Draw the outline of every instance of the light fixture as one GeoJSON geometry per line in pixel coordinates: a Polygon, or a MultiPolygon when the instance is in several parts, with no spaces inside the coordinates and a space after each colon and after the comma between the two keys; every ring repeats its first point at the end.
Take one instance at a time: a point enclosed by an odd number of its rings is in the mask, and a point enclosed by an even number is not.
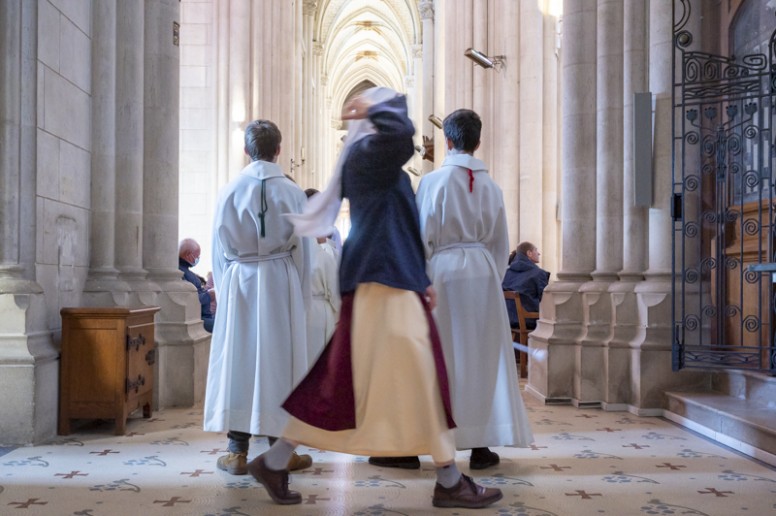
{"type": "Polygon", "coordinates": [[[428,120],[436,127],[440,129],[444,128],[443,127],[443,123],[441,119],[437,116],[434,114],[432,114],[428,116],[428,120]]]}
{"type": "Polygon", "coordinates": [[[472,48],[468,48],[464,53],[464,55],[473,61],[478,65],[486,69],[495,68],[498,70],[504,66],[505,56],[501,55],[495,56],[488,56],[472,48]]]}
{"type": "Polygon", "coordinates": [[[408,168],[407,166],[407,171],[415,176],[420,178],[421,174],[418,170],[411,166],[409,166],[408,168]]]}

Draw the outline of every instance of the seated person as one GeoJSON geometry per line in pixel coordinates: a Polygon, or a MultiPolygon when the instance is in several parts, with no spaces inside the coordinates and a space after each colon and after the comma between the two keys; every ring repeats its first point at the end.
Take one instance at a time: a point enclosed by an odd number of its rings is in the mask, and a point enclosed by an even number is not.
{"type": "Polygon", "coordinates": [[[189,237],[181,241],[179,245],[179,269],[183,274],[183,279],[193,284],[197,290],[199,299],[201,306],[201,316],[206,331],[212,334],[214,320],[214,316],[210,308],[211,301],[215,299],[215,289],[206,289],[200,277],[190,269],[199,262],[201,249],[198,243],[189,237]]]}
{"type": "MultiPolygon", "coordinates": [[[[518,292],[524,309],[529,312],[538,312],[543,291],[548,284],[550,273],[535,265],[539,262],[540,253],[537,247],[529,242],[521,242],[510,256],[510,263],[502,282],[502,289],[518,292]]],[[[519,327],[515,303],[511,300],[506,300],[511,327],[515,328],[519,327]]],[[[534,329],[536,325],[536,319],[526,319],[527,329],[534,329]]]]}

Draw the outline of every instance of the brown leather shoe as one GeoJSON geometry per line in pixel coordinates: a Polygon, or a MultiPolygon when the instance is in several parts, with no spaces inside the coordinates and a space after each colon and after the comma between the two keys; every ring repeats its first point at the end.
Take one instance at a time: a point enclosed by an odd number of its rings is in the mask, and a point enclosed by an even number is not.
{"type": "Polygon", "coordinates": [[[300,455],[295,452],[293,452],[290,460],[287,467],[290,471],[294,471],[306,469],[311,467],[313,461],[311,456],[306,454],[300,455]]]}
{"type": "Polygon", "coordinates": [[[457,484],[451,488],[446,488],[436,482],[432,502],[433,506],[438,507],[483,508],[501,499],[503,495],[500,489],[490,488],[486,488],[475,483],[472,478],[462,474],[461,478],[457,484]]]}
{"type": "Polygon", "coordinates": [[[217,459],[217,468],[233,475],[245,475],[247,472],[247,452],[241,453],[231,453],[231,452],[226,455],[222,456],[217,459]]]}
{"type": "Polygon", "coordinates": [[[297,504],[301,503],[302,497],[299,492],[288,490],[288,483],[289,475],[288,470],[277,471],[266,468],[262,454],[248,463],[247,467],[248,471],[257,481],[263,485],[274,502],[284,505],[297,504]]]}

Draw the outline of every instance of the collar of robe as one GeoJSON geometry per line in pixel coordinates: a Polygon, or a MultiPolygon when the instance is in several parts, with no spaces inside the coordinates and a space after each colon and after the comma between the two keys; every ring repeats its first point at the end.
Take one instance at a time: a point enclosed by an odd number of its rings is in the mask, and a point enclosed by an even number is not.
{"type": "Polygon", "coordinates": [[[484,162],[469,154],[463,153],[456,154],[448,154],[445,158],[442,165],[445,166],[453,166],[460,167],[467,170],[469,177],[469,193],[473,192],[474,180],[474,172],[478,172],[481,171],[487,173],[487,168],[484,162]]]}

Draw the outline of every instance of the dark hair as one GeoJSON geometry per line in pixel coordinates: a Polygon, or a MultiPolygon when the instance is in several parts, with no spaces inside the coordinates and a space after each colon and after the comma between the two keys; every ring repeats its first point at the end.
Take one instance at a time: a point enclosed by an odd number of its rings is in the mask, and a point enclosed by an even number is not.
{"type": "Polygon", "coordinates": [[[445,137],[451,140],[455,149],[467,152],[473,152],[480,142],[480,138],[482,125],[481,119],[477,113],[468,109],[458,109],[447,116],[443,122],[443,128],[445,137]]]}
{"type": "Polygon", "coordinates": [[[245,150],[252,160],[272,161],[274,160],[282,140],[282,136],[277,126],[272,122],[268,120],[255,120],[247,125],[245,132],[245,150]]]}
{"type": "Polygon", "coordinates": [[[309,188],[304,191],[307,197],[309,198],[313,195],[320,192],[320,191],[314,188],[309,188]]]}
{"type": "Polygon", "coordinates": [[[527,241],[526,241],[519,244],[516,249],[517,253],[525,255],[536,248],[533,244],[527,241]]]}

